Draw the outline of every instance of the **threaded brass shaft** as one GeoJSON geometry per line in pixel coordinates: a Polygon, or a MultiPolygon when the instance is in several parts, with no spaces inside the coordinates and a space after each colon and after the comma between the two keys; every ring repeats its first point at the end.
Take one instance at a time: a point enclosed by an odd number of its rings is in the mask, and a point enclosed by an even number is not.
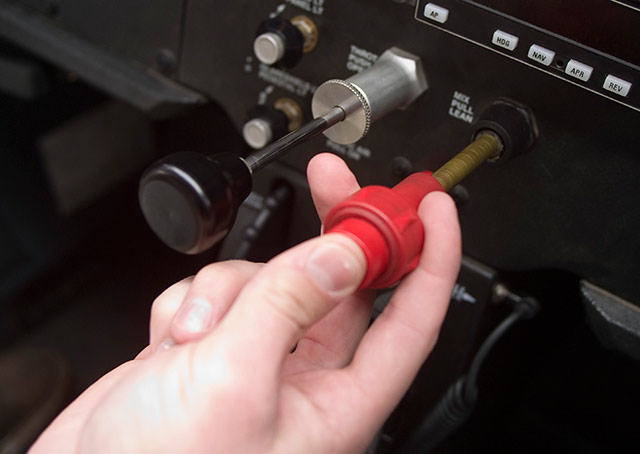
{"type": "Polygon", "coordinates": [[[454,187],[480,165],[488,159],[497,156],[500,152],[502,148],[502,144],[499,138],[493,133],[481,133],[473,142],[433,173],[433,177],[441,184],[443,188],[447,191],[454,187]]]}

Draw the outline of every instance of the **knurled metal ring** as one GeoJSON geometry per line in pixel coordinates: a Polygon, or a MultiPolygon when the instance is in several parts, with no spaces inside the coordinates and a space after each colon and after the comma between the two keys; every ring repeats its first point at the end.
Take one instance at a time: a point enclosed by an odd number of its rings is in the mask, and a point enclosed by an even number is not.
{"type": "MultiPolygon", "coordinates": [[[[371,123],[371,109],[370,104],[366,95],[358,86],[349,82],[345,80],[339,79],[330,79],[321,85],[338,84],[343,86],[351,91],[356,97],[360,103],[363,109],[365,116],[365,124],[362,136],[363,137],[368,133],[371,123]]],[[[345,116],[348,117],[348,114],[345,116]]]]}

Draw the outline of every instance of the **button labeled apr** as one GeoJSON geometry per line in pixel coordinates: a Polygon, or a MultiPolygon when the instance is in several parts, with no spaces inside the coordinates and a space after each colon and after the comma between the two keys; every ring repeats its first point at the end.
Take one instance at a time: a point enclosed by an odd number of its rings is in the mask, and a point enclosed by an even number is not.
{"type": "Polygon", "coordinates": [[[589,80],[593,71],[593,68],[585,64],[578,61],[571,59],[567,64],[565,70],[566,74],[583,81],[586,82],[589,80]]]}

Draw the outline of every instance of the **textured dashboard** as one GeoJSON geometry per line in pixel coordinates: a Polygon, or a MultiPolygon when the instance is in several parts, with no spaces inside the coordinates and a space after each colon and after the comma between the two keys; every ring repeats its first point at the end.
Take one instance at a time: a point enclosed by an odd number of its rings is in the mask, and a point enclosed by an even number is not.
{"type": "Polygon", "coordinates": [[[520,270],[546,268],[567,270],[633,300],[640,301],[640,291],[631,276],[640,261],[640,215],[637,209],[640,191],[635,182],[640,162],[636,129],[639,113],[599,95],[415,20],[413,6],[390,1],[310,2],[225,2],[197,0],[188,3],[184,41],[178,76],[180,81],[209,95],[223,105],[240,130],[248,109],[258,102],[270,103],[283,96],[292,98],[305,108],[307,120],[312,90],[327,79],[347,76],[367,65],[387,48],[395,45],[423,57],[430,90],[407,110],[395,112],[374,125],[368,136],[354,146],[339,146],[320,139],[283,159],[288,164],[302,173],[310,155],[326,149],[344,156],[363,183],[394,184],[398,179],[393,170],[396,157],[406,157],[416,169],[435,168],[469,141],[469,122],[495,99],[504,95],[528,105],[535,113],[541,135],[533,150],[502,167],[481,169],[463,183],[470,196],[460,207],[465,253],[501,269],[520,270]],[[277,11],[285,17],[307,13],[319,27],[319,43],[295,68],[285,70],[262,65],[253,57],[252,46],[257,24],[277,11]]]}

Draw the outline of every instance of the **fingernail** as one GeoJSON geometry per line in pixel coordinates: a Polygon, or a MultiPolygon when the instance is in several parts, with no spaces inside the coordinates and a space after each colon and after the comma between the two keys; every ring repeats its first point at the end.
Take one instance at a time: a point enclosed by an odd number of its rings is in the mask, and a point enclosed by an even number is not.
{"type": "Polygon", "coordinates": [[[315,251],[313,251],[307,260],[305,268],[312,280],[321,288],[330,293],[338,293],[355,290],[361,282],[364,276],[365,270],[363,269],[362,262],[347,246],[332,243],[320,245],[315,251]]]}
{"type": "Polygon", "coordinates": [[[175,342],[173,341],[174,340],[169,338],[164,340],[156,347],[156,352],[159,352],[166,351],[175,346],[175,342]]]}
{"type": "Polygon", "coordinates": [[[174,323],[178,324],[183,329],[191,333],[200,333],[209,329],[213,321],[213,309],[211,303],[207,300],[203,298],[194,298],[183,303],[177,313],[174,323]]]}

